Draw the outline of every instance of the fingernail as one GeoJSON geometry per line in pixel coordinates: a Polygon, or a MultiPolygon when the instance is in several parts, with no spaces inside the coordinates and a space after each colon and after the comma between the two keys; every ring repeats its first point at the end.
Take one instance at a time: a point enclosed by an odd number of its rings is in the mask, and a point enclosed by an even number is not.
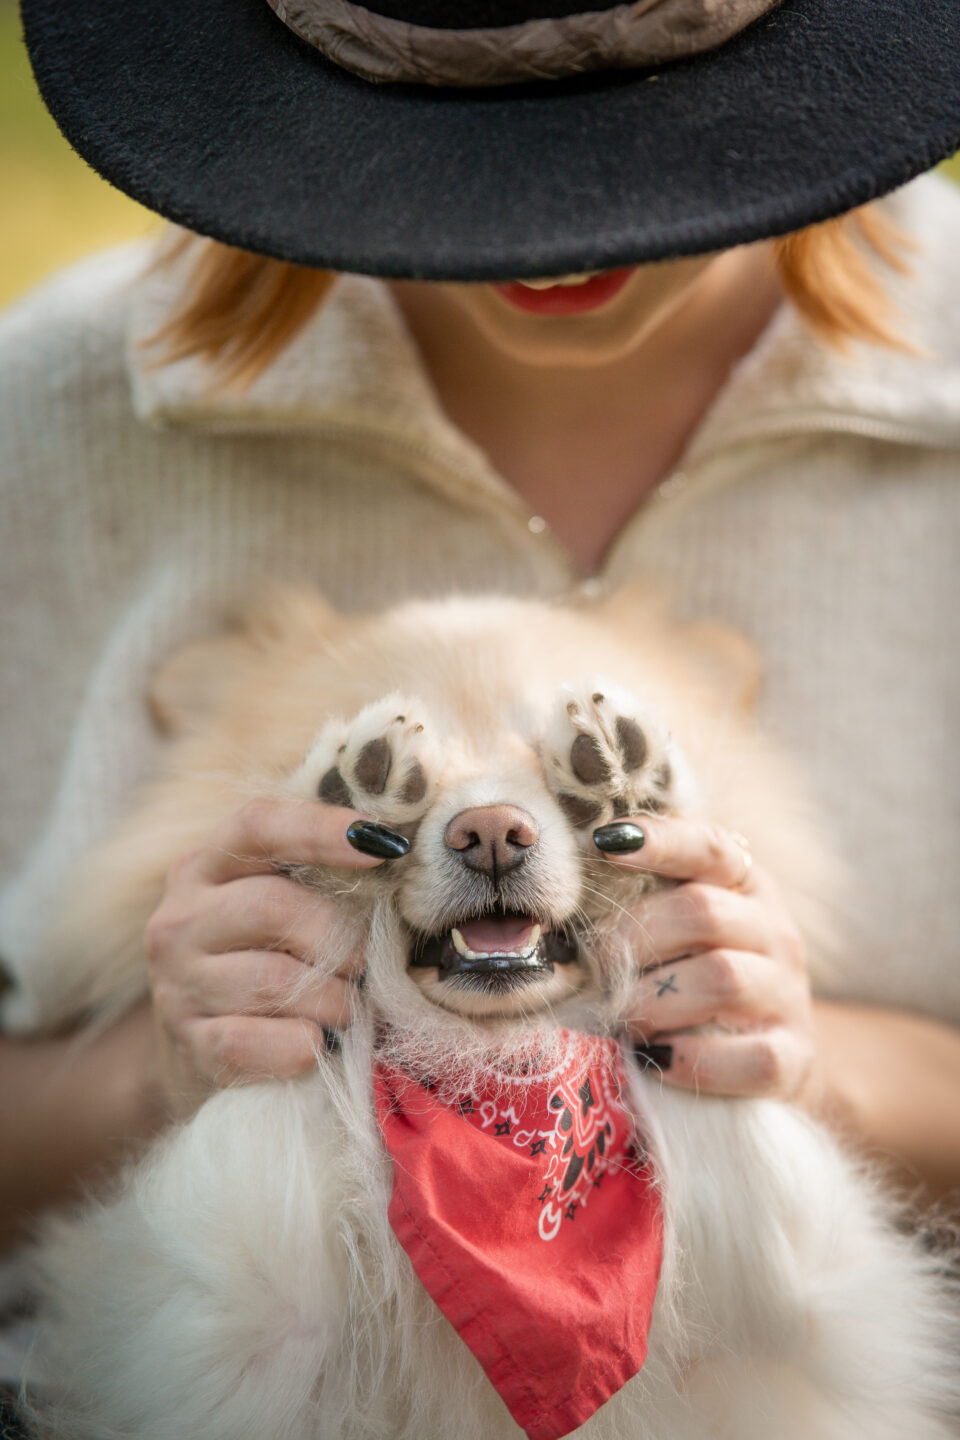
{"type": "Polygon", "coordinates": [[[592,833],[595,846],[604,853],[615,854],[636,852],[642,848],[646,838],[642,829],[634,823],[618,822],[599,827],[592,833]]]}
{"type": "Polygon", "coordinates": [[[342,1045],[340,1033],[335,1029],[325,1026],[321,1026],[324,1045],[324,1049],[327,1054],[337,1054],[341,1051],[342,1045]]]}
{"type": "Polygon", "coordinates": [[[668,1044],[655,1044],[635,1045],[633,1053],[641,1070],[655,1068],[662,1072],[670,1069],[673,1057],[673,1046],[668,1044]]]}
{"type": "Polygon", "coordinates": [[[403,857],[410,851],[410,842],[405,836],[380,823],[362,820],[351,823],[346,832],[346,837],[351,846],[362,853],[386,860],[390,860],[403,857]]]}

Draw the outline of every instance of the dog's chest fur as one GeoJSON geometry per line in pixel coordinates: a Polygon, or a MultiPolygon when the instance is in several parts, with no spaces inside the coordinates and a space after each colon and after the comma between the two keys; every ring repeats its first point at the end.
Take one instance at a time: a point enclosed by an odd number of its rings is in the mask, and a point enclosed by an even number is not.
{"type": "MultiPolygon", "coordinates": [[[[127,1416],[125,1434],[165,1438],[192,1432],[225,1440],[269,1434],[289,1440],[446,1440],[509,1440],[520,1434],[476,1362],[420,1285],[386,1221],[391,1176],[374,1121],[370,1090],[373,1035],[361,1025],[345,1044],[342,1059],[308,1080],[223,1093],[168,1142],[117,1205],[87,1220],[82,1245],[69,1225],[52,1238],[44,1260],[59,1306],[47,1336],[66,1374],[81,1375],[102,1416],[127,1416]],[[103,1246],[124,1291],[101,1305],[103,1246]],[[91,1299],[100,1334],[90,1346],[91,1299]]],[[[635,1074],[634,1103],[659,1156],[666,1189],[669,1243],[645,1369],[577,1432],[590,1440],[811,1440],[890,1440],[905,1433],[943,1440],[948,1435],[925,1400],[936,1384],[929,1324],[890,1307],[930,1301],[909,1245],[891,1243],[881,1205],[817,1129],[778,1104],[705,1102],[666,1091],[635,1074]]],[[[55,1419],[50,1435],[94,1437],[114,1432],[55,1419]]]]}

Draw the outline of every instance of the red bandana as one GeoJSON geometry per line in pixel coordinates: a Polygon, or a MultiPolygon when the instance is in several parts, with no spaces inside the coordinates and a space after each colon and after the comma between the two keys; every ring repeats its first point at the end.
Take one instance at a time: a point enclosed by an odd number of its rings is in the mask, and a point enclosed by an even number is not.
{"type": "Polygon", "coordinates": [[[395,1170],[389,1221],[427,1291],[479,1361],[513,1417],[531,1440],[557,1440],[582,1424],[643,1366],[661,1259],[662,1229],[659,1195],[623,1101],[624,1079],[619,1049],[613,1041],[571,1036],[571,1051],[561,1067],[544,1074],[492,1075],[489,1085],[454,1098],[430,1081],[419,1083],[403,1071],[379,1063],[374,1071],[378,1121],[395,1170]]]}

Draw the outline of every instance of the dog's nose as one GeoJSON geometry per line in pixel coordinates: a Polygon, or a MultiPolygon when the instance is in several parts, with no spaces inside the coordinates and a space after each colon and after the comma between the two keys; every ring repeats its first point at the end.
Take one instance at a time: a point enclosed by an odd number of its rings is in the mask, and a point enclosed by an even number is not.
{"type": "Polygon", "coordinates": [[[539,837],[539,829],[533,817],[522,809],[507,805],[490,805],[463,810],[449,822],[444,835],[447,846],[458,854],[468,868],[496,877],[518,867],[539,837]]]}

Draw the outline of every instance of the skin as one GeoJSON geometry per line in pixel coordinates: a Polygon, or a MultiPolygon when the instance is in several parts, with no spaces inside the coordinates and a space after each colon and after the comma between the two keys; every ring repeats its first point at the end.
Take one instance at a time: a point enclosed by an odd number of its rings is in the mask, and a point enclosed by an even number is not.
{"type": "MultiPolygon", "coordinates": [[[[257,801],[175,866],[146,936],[153,1000],[104,1037],[78,1048],[74,1040],[0,1041],[0,1094],[17,1098],[0,1109],[0,1150],[8,1160],[0,1186],[1,1238],[11,1239],[29,1215],[71,1193],[80,1179],[119,1162],[132,1146],[227,1082],[303,1073],[316,1064],[324,1032],[348,1022],[358,965],[321,980],[303,962],[323,923],[313,901],[308,926],[302,891],[272,871],[270,856],[304,864],[373,865],[343,838],[352,812],[257,801]]],[[[396,282],[393,287],[447,413],[489,456],[586,575],[594,570],[624,522],[674,465],[733,365],[755,342],[781,300],[769,248],[762,246],[639,269],[605,312],[575,317],[534,317],[515,310],[489,286],[396,282]]],[[[946,1025],[898,1012],[812,1002],[802,943],[769,877],[755,866],[747,878],[743,849],[735,838],[710,826],[643,816],[644,848],[608,859],[622,868],[654,871],[684,882],[643,906],[645,945],[629,1023],[636,1039],[675,1047],[664,1082],[724,1095],[776,1095],[815,1110],[929,1196],[960,1187],[960,1034],[946,1025]],[[693,1037],[686,1028],[714,1020],[738,1033],[693,1037]]]]}
{"type": "Polygon", "coordinates": [[[611,857],[623,870],[649,870],[687,883],[651,898],[641,909],[646,946],[639,963],[647,965],[635,988],[629,1023],[638,1040],[673,1046],[669,1080],[686,1088],[728,1095],[775,1095],[792,1100],[805,1091],[816,1058],[812,1005],[803,941],[783,905],[773,878],[759,867],[745,864],[744,848],[731,834],[697,822],[643,818],[644,849],[633,855],[611,857]],[[690,1028],[717,1022],[736,1028],[738,1033],[721,1036],[686,1034],[690,1028]]]}
{"type": "Polygon", "coordinates": [[[169,874],[164,899],[147,926],[145,946],[157,1023],[156,1050],[159,1080],[175,1115],[189,1115],[210,1089],[240,1078],[289,1077],[309,1070],[324,1047],[324,1028],[336,1030],[350,1023],[354,983],[363,966],[359,953],[334,977],[321,977],[304,961],[315,949],[318,934],[333,923],[333,904],[309,895],[297,882],[274,873],[275,856],[282,855],[291,863],[368,869],[384,863],[355,851],[344,835],[358,813],[338,807],[307,809],[296,802],[257,802],[240,810],[211,836],[209,844],[182,857],[169,874]]]}
{"type": "Polygon", "coordinates": [[[324,912],[300,885],[275,873],[270,858],[282,854],[294,863],[364,869],[383,863],[354,850],[344,836],[357,813],[338,808],[258,801],[245,806],[210,836],[208,844],[181,857],[169,873],[163,900],[148,925],[145,942],[153,998],[104,1035],[80,1044],[74,1037],[0,1041],[0,1146],[6,1162],[0,1169],[0,1249],[23,1237],[38,1212],[73,1196],[174,1119],[188,1116],[212,1090],[236,1081],[299,1075],[313,1067],[324,1047],[323,1029],[347,1024],[359,959],[337,976],[319,979],[303,958],[315,943],[324,912]]]}
{"type": "Polygon", "coordinates": [[[718,255],[636,268],[626,286],[601,310],[579,316],[543,317],[516,310],[491,286],[396,281],[391,287],[412,330],[447,415],[483,448],[499,471],[549,527],[584,576],[593,573],[626,520],[674,466],[733,365],[750,350],[782,299],[769,246],[757,245],[718,255]]]}

